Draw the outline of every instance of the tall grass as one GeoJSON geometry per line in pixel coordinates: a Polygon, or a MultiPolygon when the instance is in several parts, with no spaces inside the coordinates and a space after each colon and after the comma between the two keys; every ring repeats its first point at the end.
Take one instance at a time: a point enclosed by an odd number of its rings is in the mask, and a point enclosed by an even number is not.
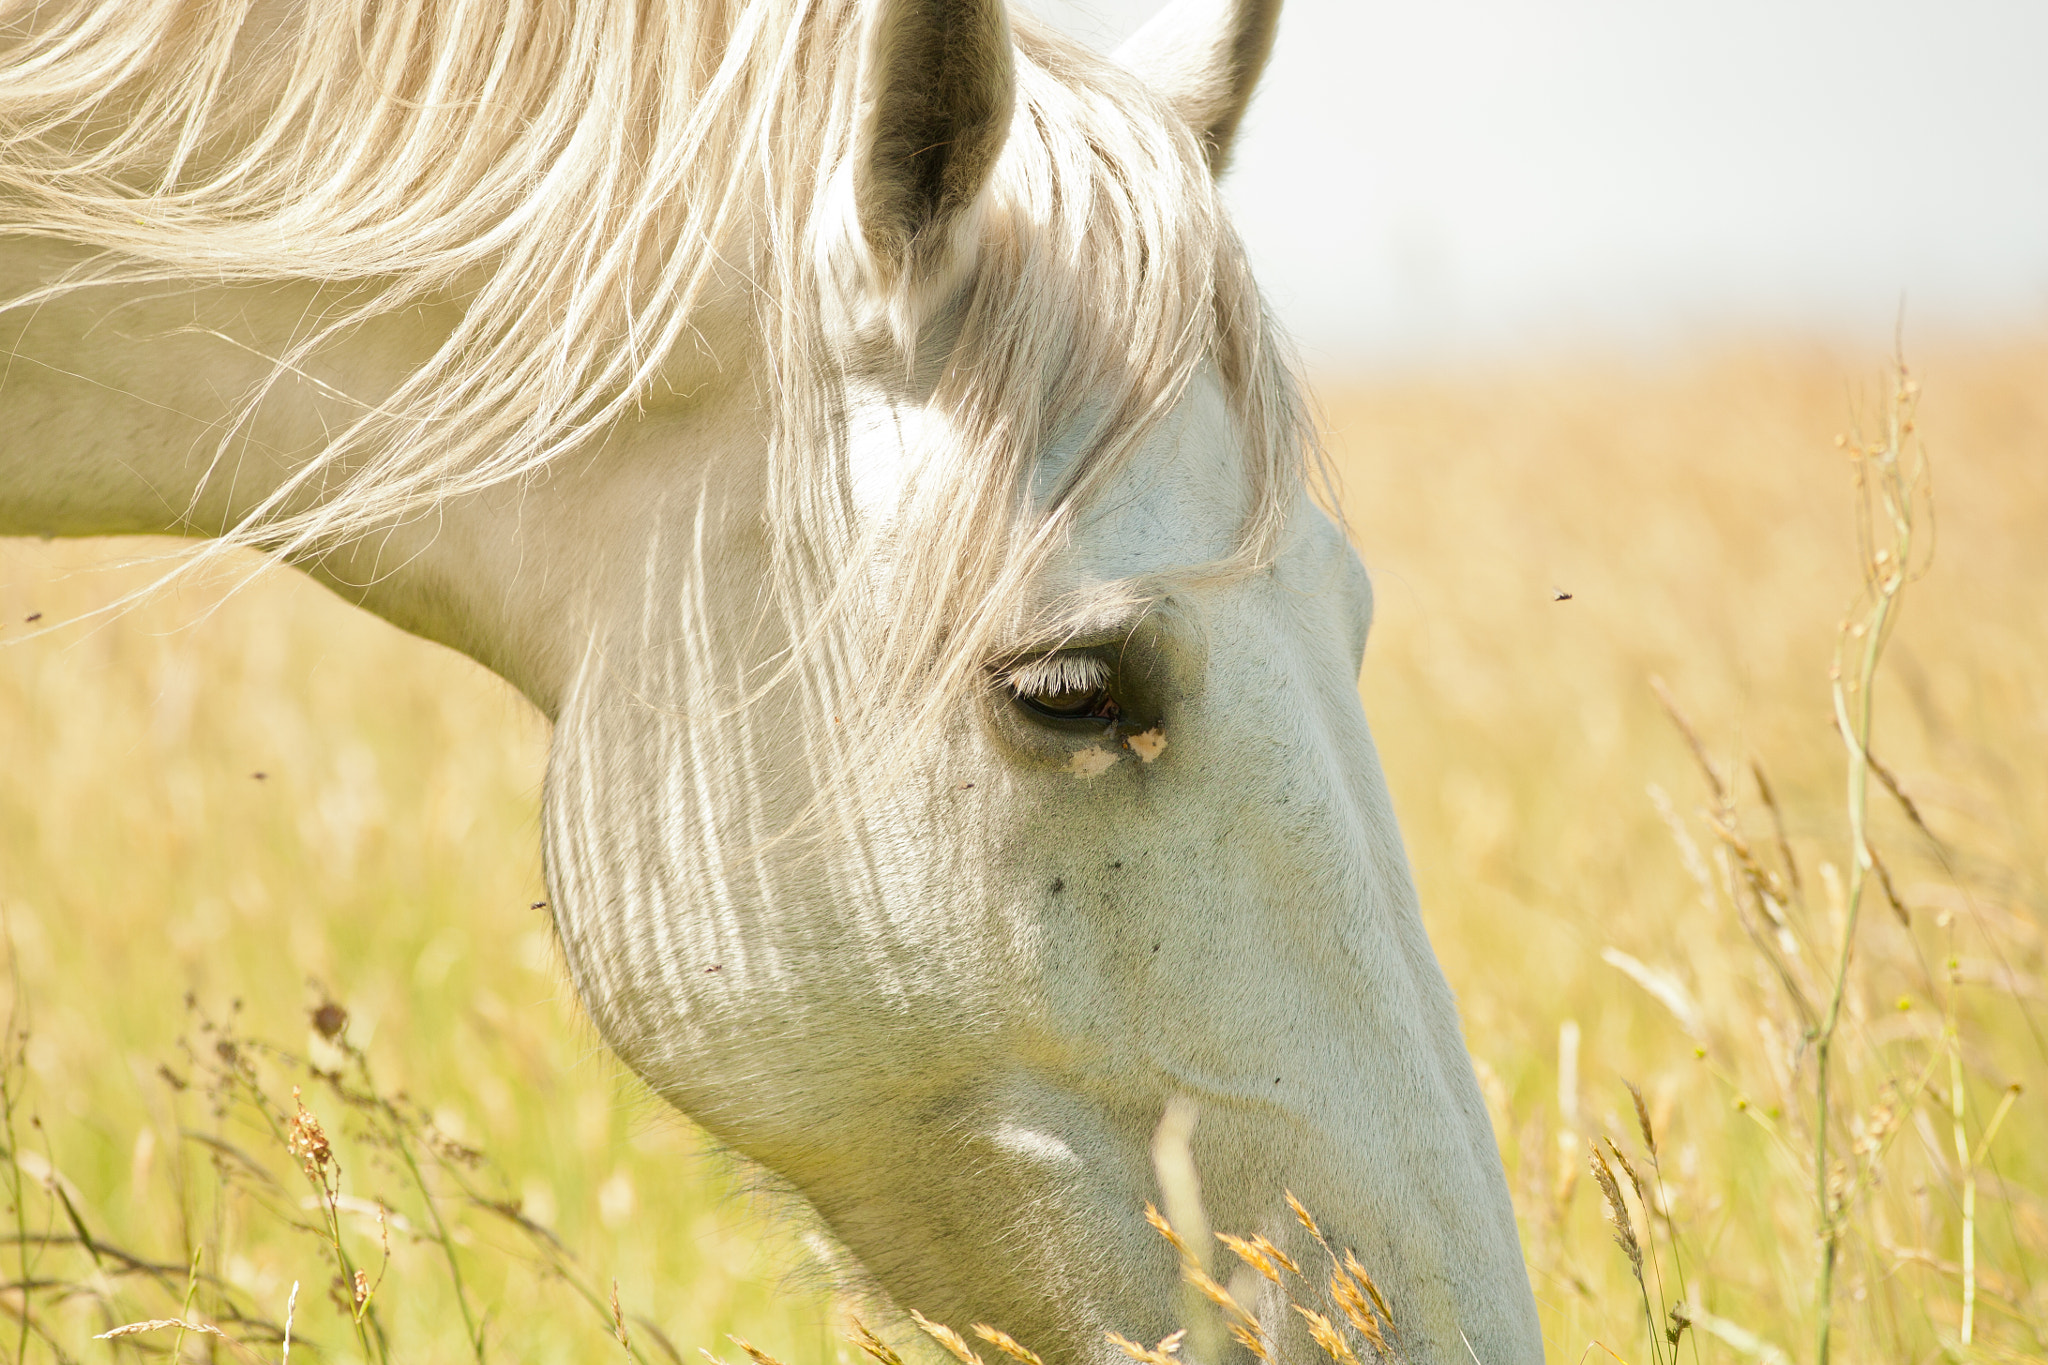
{"type": "MultiPolygon", "coordinates": [[[[132,1321],[180,1317],[190,1278],[194,1311],[273,1359],[296,1283],[295,1357],[424,1360],[494,1359],[577,1360],[621,1353],[609,1305],[613,1280],[636,1352],[664,1359],[650,1321],[688,1348],[739,1331],[789,1359],[829,1361],[827,1300],[804,1270],[811,1253],[773,1229],[749,1192],[684,1122],[640,1097],[603,1051],[561,976],[541,899],[536,802],[545,734],[524,703],[468,662],[395,632],[283,574],[219,603],[201,594],[160,600],[112,623],[0,646],[0,922],[9,952],[7,1110],[13,1121],[0,1241],[0,1358],[19,1356],[23,1296],[54,1342],[28,1334],[30,1358],[90,1360],[169,1348],[176,1329],[96,1343],[92,1335],[132,1321]],[[339,1160],[338,1241],[350,1264],[380,1281],[359,1337],[353,1295],[330,1294],[339,1266],[298,1160],[278,1138],[297,1084],[339,1160]],[[323,1076],[348,1070],[349,1048],[372,1060],[374,1086],[356,1075],[343,1098],[323,1076]],[[65,1236],[75,1210],[99,1252],[133,1258],[126,1271],[65,1236]],[[337,1038],[323,1036],[320,1007],[332,999],[348,1017],[337,1038]],[[221,1089],[222,1044],[249,1069],[221,1089]]],[[[0,542],[0,642],[67,619],[145,581],[150,568],[89,572],[82,567],[137,548],[0,542]]],[[[187,1334],[186,1354],[226,1346],[187,1334]]]]}
{"type": "MultiPolygon", "coordinates": [[[[2048,1352],[2048,1238],[2043,931],[2048,922],[2048,551],[2048,347],[2020,344],[1932,353],[1912,391],[1861,358],[1761,349],[1668,368],[1593,365],[1326,389],[1354,527],[1375,571],[1379,618],[1363,684],[1439,950],[1453,981],[1509,1168],[1553,1360],[2026,1360],[2048,1352]],[[1940,552],[1917,464],[1924,435],[1940,497],[1940,552]]],[[[540,726],[479,670],[277,574],[226,601],[172,596],[109,623],[21,640],[133,588],[145,570],[87,568],[133,547],[1,544],[0,905],[8,947],[8,1031],[0,1057],[0,1356],[65,1361],[133,1355],[276,1360],[284,1353],[362,1360],[694,1358],[696,1346],[807,1365],[845,1360],[844,1315],[804,1269],[825,1256],[758,1209],[686,1125],[637,1099],[583,1025],[551,958],[535,853],[540,726]]],[[[1333,1360],[1398,1351],[1398,1336],[1333,1246],[1328,1267],[1288,1266],[1252,1240],[1189,1246],[1186,1263],[1282,1280],[1333,1360]]],[[[958,1324],[940,1349],[1030,1358],[994,1324],[958,1324]]],[[[1190,1328],[1263,1336],[1194,1279],[1190,1328]]],[[[1121,1345],[1137,1361],[1182,1358],[1173,1340],[1121,1345]]]]}
{"type": "Polygon", "coordinates": [[[2044,1016],[2043,932],[2048,920],[2048,658],[2038,527],[2048,512],[2048,396],[2037,346],[1939,352],[1919,382],[1821,354],[1745,352],[1686,369],[1608,367],[1356,392],[1335,409],[1352,443],[1353,507],[1378,572],[1382,619],[1364,682],[1432,919],[1505,1148],[1553,1358],[1832,1360],[2039,1359],[2048,1348],[2048,1157],[2043,1150],[2044,1016]]]}

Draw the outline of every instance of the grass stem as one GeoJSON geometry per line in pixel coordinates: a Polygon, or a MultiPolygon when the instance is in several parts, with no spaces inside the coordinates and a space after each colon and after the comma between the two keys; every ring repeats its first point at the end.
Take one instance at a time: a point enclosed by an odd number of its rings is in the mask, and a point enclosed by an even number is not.
{"type": "Polygon", "coordinates": [[[1895,363],[1883,439],[1872,447],[1847,442],[1860,498],[1858,533],[1863,550],[1867,605],[1860,619],[1845,623],[1838,644],[1831,691],[1836,724],[1848,752],[1847,799],[1850,845],[1848,885],[1827,1010],[1812,1039],[1815,1056],[1815,1151],[1813,1172],[1820,1259],[1816,1300],[1816,1363],[1828,1365],[1831,1356],[1834,1288],[1844,1209],[1832,1190],[1831,1123],[1833,1045],[1842,1014],[1864,893],[1875,864],[1868,828],[1874,681],[1914,556],[1914,513],[1921,480],[1904,462],[1917,394],[1902,362],[1895,363]],[[1845,677],[1844,654],[1855,653],[1854,675],[1845,677]]]}

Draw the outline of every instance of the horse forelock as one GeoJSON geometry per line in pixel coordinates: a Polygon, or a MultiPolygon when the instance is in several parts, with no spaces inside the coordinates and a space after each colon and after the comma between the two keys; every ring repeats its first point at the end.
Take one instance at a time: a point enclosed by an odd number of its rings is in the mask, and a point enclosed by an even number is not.
{"type": "Polygon", "coordinates": [[[921,400],[949,416],[947,458],[922,470],[922,484],[888,534],[893,575],[913,588],[895,595],[886,619],[864,623],[883,684],[865,699],[882,710],[910,707],[913,723],[931,719],[983,679],[989,660],[1013,657],[1017,642],[1057,640],[1114,603],[1160,594],[1192,575],[1241,572],[1266,564],[1303,486],[1324,471],[1287,346],[1267,315],[1194,134],[1127,70],[1041,25],[1017,22],[1017,109],[975,225],[972,265],[905,350],[935,344],[944,354],[905,356],[935,374],[921,400]],[[1101,491],[1175,407],[1206,366],[1220,382],[1236,428],[1219,436],[1240,450],[1248,494],[1233,550],[1221,563],[1170,566],[1150,581],[1104,584],[1084,594],[1046,594],[1039,575],[1101,491]],[[1045,451],[1058,445],[1065,457],[1049,487],[1033,480],[1045,451]]]}
{"type": "MultiPolygon", "coordinates": [[[[0,231],[57,237],[101,249],[93,266],[6,307],[109,281],[248,282],[309,278],[341,286],[276,363],[273,384],[285,383],[368,320],[431,300],[455,304],[460,318],[445,342],[390,392],[361,396],[357,412],[289,482],[216,543],[306,554],[427,512],[444,500],[537,473],[658,393],[678,352],[700,344],[748,353],[773,394],[769,523],[783,540],[784,609],[812,615],[860,566],[813,571],[825,489],[843,481],[845,388],[814,243],[854,139],[854,79],[865,8],[858,0],[710,0],[686,4],[287,5],[279,0],[178,0],[115,6],[45,6],[0,35],[0,231]],[[698,334],[724,290],[751,293],[757,335],[698,334]]],[[[1271,544],[1313,449],[1287,362],[1221,208],[1195,136],[1122,68],[1029,21],[1018,23],[1016,114],[975,223],[972,257],[931,331],[947,349],[927,400],[951,413],[960,440],[892,550],[909,585],[874,629],[900,702],[938,699],[960,687],[1028,607],[1033,574],[1089,499],[1210,363],[1235,410],[1251,494],[1238,560],[1257,563],[1271,544]],[[1031,465],[1048,442],[1079,424],[1085,439],[1050,498],[1029,498],[1031,465]]]]}

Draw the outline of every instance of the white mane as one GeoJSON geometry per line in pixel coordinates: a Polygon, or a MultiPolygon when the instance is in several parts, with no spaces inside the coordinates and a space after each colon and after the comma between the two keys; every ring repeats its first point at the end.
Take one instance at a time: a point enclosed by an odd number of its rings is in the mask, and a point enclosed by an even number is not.
{"type": "MultiPolygon", "coordinates": [[[[91,265],[7,308],[112,281],[184,284],[314,279],[333,301],[274,362],[270,385],[297,374],[368,319],[421,305],[451,306],[459,318],[442,346],[389,393],[366,397],[315,458],[238,524],[192,530],[299,558],[430,512],[444,499],[535,475],[644,404],[667,401],[677,358],[707,345],[706,312],[738,297],[759,328],[746,343],[714,335],[721,367],[750,367],[775,418],[767,481],[781,605],[793,620],[817,620],[859,566],[818,561],[845,489],[843,413],[850,371],[839,296],[846,237],[861,11],[851,0],[555,4],[510,0],[407,4],[181,0],[118,4],[16,5],[0,36],[0,231],[55,237],[99,249],[91,265]]],[[[918,377],[957,425],[961,446],[915,488],[916,534],[894,541],[899,594],[875,641],[905,690],[931,703],[965,682],[1017,623],[1026,583],[1070,516],[1207,360],[1217,367],[1246,441],[1253,498],[1236,565],[1260,563],[1294,495],[1310,442],[1294,387],[1192,133],[1130,75],[1040,27],[1019,26],[1016,118],[972,229],[979,241],[966,277],[934,303],[900,280],[868,361],[918,377]],[[1083,420],[1093,425],[1061,488],[1027,516],[1027,473],[1048,442],[1083,420]]]]}

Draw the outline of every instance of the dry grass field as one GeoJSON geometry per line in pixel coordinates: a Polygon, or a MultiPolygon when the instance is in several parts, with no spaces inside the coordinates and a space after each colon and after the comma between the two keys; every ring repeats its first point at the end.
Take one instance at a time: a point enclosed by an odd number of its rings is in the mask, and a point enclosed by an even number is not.
{"type": "MultiPolygon", "coordinates": [[[[1882,356],[1778,346],[1667,360],[1322,387],[1352,527],[1375,572],[1379,615],[1363,685],[1440,955],[1458,994],[1513,1184],[1553,1362],[1814,1360],[1822,1229],[1836,1245],[1831,1353],[1837,1361],[2035,1360],[2048,1342],[2048,343],[1929,347],[1916,360],[1934,504],[1913,503],[1914,569],[1938,529],[1931,570],[1904,586],[1872,689],[1867,874],[1859,875],[1830,675],[1844,613],[1868,609],[1858,535],[1847,432],[1877,443],[1889,408],[1882,356]],[[1816,1162],[1816,1046],[1830,1040],[1828,1152],[1816,1162]],[[1839,941],[1853,912],[1856,938],[1831,1031],[1839,941]],[[1642,1283],[1608,1218],[1619,1200],[1642,1283]],[[1696,733],[1697,755],[1652,680],[1696,733]],[[1596,1141],[1612,1193],[1587,1165],[1596,1141]]],[[[103,567],[135,546],[0,543],[0,903],[9,955],[0,1250],[0,1357],[88,1361],[128,1355],[277,1360],[286,1316],[304,1359],[686,1360],[736,1334],[796,1365],[850,1357],[804,1240],[686,1125],[633,1093],[577,1014],[548,942],[536,847],[543,727],[504,686],[280,573],[222,602],[195,589],[98,623],[64,625],[143,581],[147,569],[103,567]],[[93,1342],[119,1323],[176,1316],[222,1327],[231,1341],[169,1327],[93,1342]]],[[[1849,640],[1845,701],[1854,727],[1865,636],[1849,640]]]]}

